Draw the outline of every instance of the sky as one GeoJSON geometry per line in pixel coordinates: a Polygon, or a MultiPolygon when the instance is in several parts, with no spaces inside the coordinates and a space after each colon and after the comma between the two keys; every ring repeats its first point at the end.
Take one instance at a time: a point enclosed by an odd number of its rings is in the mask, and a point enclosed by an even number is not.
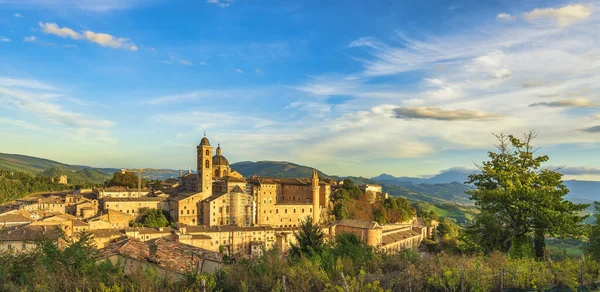
{"type": "Polygon", "coordinates": [[[551,156],[547,167],[562,167],[567,179],[600,180],[600,6],[599,2],[477,0],[377,1],[280,1],[214,0],[203,1],[157,0],[0,0],[0,151],[46,158],[70,164],[123,168],[143,167],[180,169],[195,168],[195,147],[205,133],[215,147],[219,142],[229,162],[269,160],[288,161],[317,168],[328,174],[374,176],[384,173],[400,176],[427,176],[458,167],[469,168],[485,160],[496,143],[493,132],[520,135],[531,130],[537,131],[538,154],[551,156]]]}

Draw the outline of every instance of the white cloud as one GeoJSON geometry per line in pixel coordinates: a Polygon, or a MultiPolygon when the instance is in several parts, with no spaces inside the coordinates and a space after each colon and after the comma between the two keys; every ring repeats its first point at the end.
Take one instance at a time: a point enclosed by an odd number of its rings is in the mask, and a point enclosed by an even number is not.
{"type": "Polygon", "coordinates": [[[264,72],[258,68],[257,67],[254,71],[254,72],[259,74],[264,72]]]}
{"type": "MultiPolygon", "coordinates": [[[[112,144],[116,143],[116,139],[111,136],[107,129],[117,125],[113,121],[95,118],[76,111],[65,110],[56,98],[61,95],[47,91],[55,88],[37,80],[11,78],[0,78],[0,97],[2,97],[4,102],[9,104],[33,117],[39,118],[56,125],[64,126],[73,137],[89,139],[112,144]]],[[[35,128],[24,123],[18,122],[19,126],[35,130],[35,128]]]]}
{"type": "Polygon", "coordinates": [[[187,60],[179,60],[178,63],[184,65],[188,66],[192,66],[194,64],[191,61],[187,60]]]}
{"type": "Polygon", "coordinates": [[[497,18],[502,20],[506,20],[508,21],[516,19],[516,17],[510,14],[505,13],[501,13],[497,15],[497,18]]]}
{"type": "Polygon", "coordinates": [[[174,63],[170,61],[162,60],[164,61],[160,61],[160,63],[166,64],[170,65],[174,63]]]}
{"type": "Polygon", "coordinates": [[[12,15],[17,18],[21,18],[23,16],[19,13],[16,13],[12,15]]]}
{"type": "Polygon", "coordinates": [[[30,37],[25,37],[23,41],[26,42],[34,42],[36,41],[36,37],[34,36],[28,36],[30,37]]]}
{"type": "Polygon", "coordinates": [[[568,26],[575,22],[575,21],[587,19],[592,13],[592,7],[580,4],[572,4],[559,8],[539,8],[532,11],[524,14],[524,18],[528,20],[545,19],[550,19],[556,21],[559,26],[568,26]]]}
{"type": "Polygon", "coordinates": [[[541,102],[530,104],[530,106],[537,106],[558,107],[589,107],[593,106],[593,104],[590,100],[583,98],[578,98],[580,99],[564,100],[559,100],[551,102],[541,102]]]}
{"type": "Polygon", "coordinates": [[[239,69],[234,70],[238,73],[243,73],[243,71],[242,70],[238,68],[239,69]]]}
{"type": "Polygon", "coordinates": [[[80,34],[71,29],[67,27],[60,27],[55,23],[49,23],[39,22],[40,27],[44,33],[56,35],[64,38],[68,37],[75,40],[84,39],[97,44],[108,47],[115,48],[121,48],[126,49],[132,51],[137,51],[138,48],[130,39],[124,38],[115,37],[111,35],[103,33],[97,33],[90,31],[85,31],[80,34]]]}
{"type": "Polygon", "coordinates": [[[78,47],[78,46],[73,44],[68,44],[63,46],[66,48],[68,48],[77,49],[78,47]]]}
{"type": "Polygon", "coordinates": [[[222,8],[225,8],[231,5],[232,1],[233,0],[207,0],[206,3],[211,4],[217,5],[218,6],[222,8]]]}
{"type": "Polygon", "coordinates": [[[8,42],[12,41],[10,39],[3,36],[0,36],[0,42],[8,42]]]}
{"type": "Polygon", "coordinates": [[[486,112],[462,109],[454,110],[446,110],[435,107],[403,107],[394,109],[397,118],[406,119],[423,119],[446,120],[470,120],[493,119],[501,118],[502,115],[486,113],[486,112]]]}
{"type": "Polygon", "coordinates": [[[600,114],[596,114],[595,116],[594,114],[594,118],[597,120],[600,120],[600,114]]]}

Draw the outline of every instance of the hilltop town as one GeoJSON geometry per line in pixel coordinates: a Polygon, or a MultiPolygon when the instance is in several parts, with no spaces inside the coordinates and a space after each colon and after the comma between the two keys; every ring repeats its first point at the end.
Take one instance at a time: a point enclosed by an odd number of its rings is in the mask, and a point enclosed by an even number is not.
{"type": "MultiPolygon", "coordinates": [[[[215,149],[205,135],[197,146],[196,173],[188,172],[161,182],[161,190],[117,186],[35,194],[0,206],[0,251],[25,252],[37,248],[37,238],[44,237],[57,239],[63,246],[75,241],[83,234],[89,234],[103,259],[124,260],[139,268],[151,264],[164,276],[179,277],[186,271],[183,261],[202,265],[202,271],[213,272],[223,263],[223,257],[236,260],[261,256],[266,251],[274,249],[283,254],[288,253],[291,245],[297,243],[294,234],[303,222],[309,220],[320,228],[326,239],[332,240],[339,233],[353,233],[369,246],[379,250],[392,251],[418,247],[423,240],[432,236],[435,223],[426,226],[421,218],[414,216],[392,224],[379,224],[373,221],[352,219],[335,220],[331,197],[344,182],[319,178],[318,172],[314,169],[311,177],[297,178],[244,177],[232,169],[220,146],[215,149]],[[133,223],[149,210],[167,213],[171,221],[169,227],[141,227],[133,223]]],[[[372,204],[387,198],[380,185],[369,184],[358,187],[365,198],[364,204],[372,204]]],[[[58,181],[65,184],[68,178],[61,176],[58,181]]]]}

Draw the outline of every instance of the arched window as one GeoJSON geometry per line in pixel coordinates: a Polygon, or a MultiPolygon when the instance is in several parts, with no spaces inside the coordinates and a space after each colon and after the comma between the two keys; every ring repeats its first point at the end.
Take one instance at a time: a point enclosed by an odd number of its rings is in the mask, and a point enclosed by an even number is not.
{"type": "Polygon", "coordinates": [[[219,169],[216,169],[215,172],[215,177],[219,177],[219,169]]]}
{"type": "Polygon", "coordinates": [[[206,156],[210,156],[210,151],[207,149],[205,152],[205,154],[206,156]]]}
{"type": "Polygon", "coordinates": [[[209,168],[210,164],[209,166],[210,163],[209,160],[206,160],[205,163],[205,168],[209,168]]]}
{"type": "Polygon", "coordinates": [[[226,176],[228,175],[228,171],[226,170],[225,169],[223,175],[226,176]]]}

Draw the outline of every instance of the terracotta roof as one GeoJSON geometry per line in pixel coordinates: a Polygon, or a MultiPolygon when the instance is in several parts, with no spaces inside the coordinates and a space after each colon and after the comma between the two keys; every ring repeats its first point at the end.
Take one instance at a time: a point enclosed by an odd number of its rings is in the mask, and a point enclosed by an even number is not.
{"type": "Polygon", "coordinates": [[[61,219],[65,221],[70,220],[75,220],[76,218],[75,216],[68,214],[55,214],[57,215],[53,215],[43,218],[42,221],[52,221],[55,219],[61,219]]]}
{"type": "Polygon", "coordinates": [[[149,197],[145,196],[143,197],[138,197],[140,198],[135,197],[131,198],[119,198],[107,197],[100,199],[105,201],[106,202],[132,202],[151,201],[163,201],[167,199],[163,197],[149,197]]]}
{"type": "Polygon", "coordinates": [[[139,234],[154,234],[158,233],[165,234],[170,234],[174,229],[167,227],[162,228],[161,232],[160,228],[154,227],[129,227],[125,229],[125,232],[136,232],[139,234]]]}
{"type": "Polygon", "coordinates": [[[207,235],[201,234],[195,234],[190,237],[193,239],[201,239],[212,240],[212,237],[207,235]]]}
{"type": "Polygon", "coordinates": [[[173,197],[171,197],[167,198],[171,201],[179,201],[187,199],[197,195],[201,195],[203,193],[193,192],[188,192],[186,193],[180,193],[180,194],[173,197]]]}
{"type": "Polygon", "coordinates": [[[34,221],[34,219],[24,216],[20,214],[8,214],[6,215],[1,215],[0,218],[0,225],[11,223],[23,223],[30,222],[34,221]]]}
{"type": "Polygon", "coordinates": [[[56,227],[37,226],[27,225],[29,226],[0,229],[0,241],[34,241],[41,238],[46,238],[54,240],[58,239],[62,234],[60,228],[56,227]]]}
{"type": "Polygon", "coordinates": [[[75,219],[74,221],[73,219],[73,226],[89,226],[89,224],[80,220],[75,219]]]}
{"type": "Polygon", "coordinates": [[[387,234],[383,236],[382,237],[382,244],[386,245],[389,244],[396,242],[401,241],[412,238],[419,237],[420,237],[421,234],[417,232],[410,230],[408,231],[404,231],[393,233],[387,234]]]}
{"type": "Polygon", "coordinates": [[[111,229],[95,229],[97,230],[93,230],[89,231],[95,236],[93,237],[102,238],[109,238],[123,236],[126,234],[123,230],[111,229]]]}
{"type": "Polygon", "coordinates": [[[201,266],[204,260],[208,260],[219,263],[223,262],[222,257],[220,254],[165,238],[160,238],[142,242],[136,239],[129,238],[114,243],[100,250],[100,259],[104,259],[114,255],[119,255],[144,262],[149,262],[151,245],[156,247],[156,254],[151,263],[165,269],[180,273],[184,273],[194,266],[201,266]]]}
{"type": "Polygon", "coordinates": [[[378,227],[378,225],[376,222],[364,220],[350,219],[341,219],[336,225],[346,226],[351,227],[364,228],[368,229],[378,227]]]}
{"type": "Polygon", "coordinates": [[[246,179],[242,178],[240,178],[232,176],[227,176],[222,179],[226,180],[228,182],[246,182],[246,179]]]}
{"type": "Polygon", "coordinates": [[[224,225],[220,226],[185,226],[186,233],[192,233],[215,232],[221,232],[242,231],[263,231],[274,230],[274,228],[270,226],[255,226],[241,227],[229,225],[224,225]]]}

